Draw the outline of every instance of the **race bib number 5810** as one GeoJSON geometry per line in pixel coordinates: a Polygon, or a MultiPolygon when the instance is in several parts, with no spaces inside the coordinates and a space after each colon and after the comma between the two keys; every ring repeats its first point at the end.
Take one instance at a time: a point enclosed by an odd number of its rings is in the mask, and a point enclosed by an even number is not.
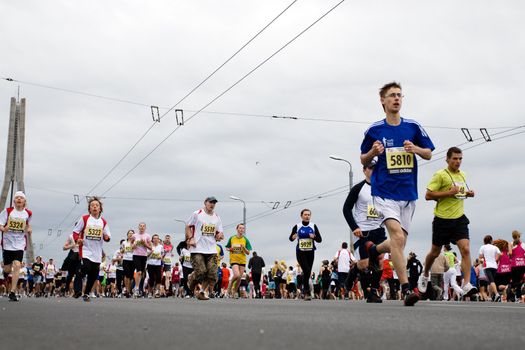
{"type": "Polygon", "coordinates": [[[391,174],[408,173],[412,173],[414,166],[414,154],[405,151],[403,147],[390,147],[386,149],[386,159],[388,172],[391,174]]]}

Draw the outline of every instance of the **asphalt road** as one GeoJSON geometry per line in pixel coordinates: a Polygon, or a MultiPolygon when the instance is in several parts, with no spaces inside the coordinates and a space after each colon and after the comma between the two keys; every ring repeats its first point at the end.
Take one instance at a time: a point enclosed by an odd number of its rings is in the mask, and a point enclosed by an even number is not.
{"type": "Polygon", "coordinates": [[[222,299],[203,301],[184,299],[96,299],[88,303],[73,299],[23,299],[17,304],[2,298],[0,302],[0,343],[3,349],[95,349],[99,348],[130,349],[144,348],[153,349],[219,349],[226,348],[243,349],[336,349],[342,347],[353,349],[408,349],[412,350],[451,349],[504,349],[524,347],[525,342],[525,304],[489,303],[420,302],[414,307],[405,307],[398,301],[370,304],[358,301],[338,301],[242,300],[222,299]]]}

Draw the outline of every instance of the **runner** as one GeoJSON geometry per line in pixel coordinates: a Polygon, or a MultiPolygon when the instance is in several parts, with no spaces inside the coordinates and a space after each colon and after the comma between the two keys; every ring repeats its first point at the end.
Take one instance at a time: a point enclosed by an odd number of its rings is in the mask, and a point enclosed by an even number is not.
{"type": "MultiPolygon", "coordinates": [[[[79,255],[81,259],[81,267],[80,272],[75,278],[83,279],[87,275],[87,280],[83,294],[83,300],[89,303],[90,299],[89,294],[97,278],[98,273],[103,253],[102,248],[103,242],[109,242],[111,236],[109,228],[105,219],[101,217],[103,210],[102,202],[96,197],[92,197],[88,203],[88,208],[89,214],[81,217],[77,222],[73,232],[74,241],[79,245],[79,255]]],[[[75,297],[82,295],[82,290],[75,285],[75,297]]]]}
{"type": "Polygon", "coordinates": [[[118,297],[122,297],[122,288],[124,275],[123,266],[123,253],[121,252],[121,248],[125,241],[126,240],[122,239],[119,244],[119,249],[116,250],[113,255],[111,262],[116,266],[115,283],[117,295],[118,297]]]}
{"type": "Polygon", "coordinates": [[[45,296],[47,297],[52,296],[55,287],[54,282],[57,271],[56,267],[54,263],[53,259],[49,259],[48,263],[46,264],[45,271],[45,296]]]}
{"type": "Polygon", "coordinates": [[[107,275],[106,283],[106,287],[104,292],[104,296],[107,297],[115,298],[117,295],[117,288],[116,284],[118,259],[110,259],[112,260],[108,260],[108,265],[105,270],[105,271],[107,275]]]}
{"type": "Polygon", "coordinates": [[[377,161],[374,158],[371,162],[363,166],[364,180],[352,187],[343,207],[343,214],[348,224],[357,240],[354,244],[358,261],[350,270],[345,284],[348,290],[352,288],[358,275],[363,290],[368,303],[382,303],[381,299],[378,295],[379,286],[382,274],[382,269],[374,270],[368,270],[368,254],[366,248],[366,243],[371,242],[377,245],[386,240],[386,234],[385,230],[381,225],[381,220],[374,206],[371,191],[371,176],[377,161]],[[370,294],[367,290],[370,285],[370,294]]]}
{"type": "MultiPolygon", "coordinates": [[[[79,252],[79,248],[72,234],[68,236],[63,247],[63,251],[69,250],[68,254],[65,260],[63,265],[67,270],[67,277],[65,281],[65,294],[69,295],[70,285],[73,280],[74,276],[78,275],[81,266],[80,261],[79,252]]],[[[73,290],[80,290],[82,287],[82,281],[75,277],[74,284],[79,286],[73,290]]]]}
{"type": "Polygon", "coordinates": [[[160,297],[160,290],[162,274],[162,263],[164,256],[164,247],[158,234],[154,234],[152,237],[152,245],[150,249],[148,249],[147,272],[149,277],[148,281],[149,289],[149,293],[148,297],[150,298],[154,295],[156,299],[160,297]]]}
{"type": "Polygon", "coordinates": [[[187,247],[186,242],[182,242],[178,245],[181,247],[179,255],[180,255],[180,259],[182,267],[182,278],[181,282],[183,287],[185,291],[185,297],[190,298],[193,294],[193,290],[190,290],[189,286],[189,282],[188,278],[193,272],[193,267],[191,261],[191,254],[187,247]]]}
{"type": "Polygon", "coordinates": [[[37,256],[35,261],[32,266],[32,271],[35,294],[36,297],[40,297],[42,292],[43,274],[44,269],[44,265],[42,262],[42,258],[41,256],[37,256]]]}
{"type": "Polygon", "coordinates": [[[133,260],[133,248],[132,239],[135,233],[131,228],[127,233],[127,239],[122,244],[120,249],[122,254],[123,262],[124,279],[124,283],[126,290],[125,297],[130,299],[132,290],[131,285],[134,275],[135,266],[133,260]]]}
{"type": "MultiPolygon", "coordinates": [[[[311,211],[308,209],[303,209],[300,214],[301,222],[293,226],[289,239],[291,241],[297,240],[296,251],[296,258],[303,272],[304,276],[310,276],[314,262],[316,246],[315,242],[320,243],[323,241],[318,228],[315,224],[310,221],[311,217],[311,211]]],[[[311,300],[310,286],[309,283],[304,283],[302,293],[306,302],[311,300]]]]}
{"type": "Polygon", "coordinates": [[[233,275],[228,290],[229,297],[235,297],[235,295],[238,291],[240,286],[241,277],[245,271],[247,261],[247,257],[252,249],[251,244],[247,237],[245,235],[245,226],[242,224],[238,224],[236,228],[237,233],[229,238],[227,243],[225,246],[226,250],[230,252],[230,267],[232,270],[233,275]]]}
{"type": "Polygon", "coordinates": [[[378,259],[381,253],[390,252],[392,261],[399,277],[405,306],[413,306],[420,298],[411,290],[408,281],[404,251],[417,198],[417,155],[426,160],[431,159],[434,146],[424,129],[415,121],[401,117],[400,112],[403,97],[400,83],[393,82],[383,86],[380,90],[380,99],[386,118],[371,125],[365,133],[364,139],[361,145],[361,161],[363,165],[369,164],[375,156],[379,158],[371,178],[373,202],[376,209],[389,233],[389,239],[378,245],[368,243],[369,265],[374,270],[380,270],[380,263],[378,259]]]}
{"type": "Polygon", "coordinates": [[[512,238],[513,238],[511,250],[512,257],[511,261],[512,287],[515,291],[516,298],[516,302],[522,302],[522,289],[523,279],[525,275],[525,244],[521,240],[521,233],[516,230],[512,231],[512,238]]]}
{"type": "Polygon", "coordinates": [[[190,277],[190,284],[189,288],[193,291],[197,283],[202,284],[199,291],[196,296],[200,300],[209,300],[206,292],[209,286],[214,286],[217,279],[217,274],[216,243],[224,238],[222,223],[220,217],[214,211],[217,201],[216,197],[207,197],[204,202],[204,208],[196,211],[191,215],[186,224],[185,235],[191,256],[191,262],[194,270],[192,279],[190,277]]]}
{"type": "Polygon", "coordinates": [[[170,296],[172,292],[171,286],[172,284],[172,274],[171,274],[173,255],[173,246],[171,242],[171,236],[168,234],[166,234],[163,243],[164,252],[163,267],[164,291],[170,296]]]}
{"type": "Polygon", "coordinates": [[[11,288],[9,292],[9,301],[19,301],[20,299],[16,292],[16,288],[22,261],[27,242],[27,235],[32,235],[32,229],[30,224],[32,212],[26,208],[26,195],[21,191],[16,191],[13,202],[14,206],[4,209],[0,214],[0,231],[2,234],[2,239],[1,243],[3,251],[4,274],[12,274],[12,279],[15,283],[11,283],[11,288]]]}
{"type": "Polygon", "coordinates": [[[501,256],[501,251],[497,247],[493,245],[493,239],[491,235],[486,235],[484,238],[484,245],[480,247],[479,254],[479,260],[483,263],[484,271],[488,281],[489,285],[488,287],[489,291],[489,295],[492,299],[492,301],[499,302],[501,301],[501,297],[497,290],[497,287],[495,283],[495,277],[497,270],[499,260],[501,256]]]}
{"type": "Polygon", "coordinates": [[[425,293],[430,279],[430,270],[435,259],[439,256],[442,246],[451,243],[457,245],[461,255],[461,268],[465,283],[462,287],[464,296],[469,297],[477,293],[478,289],[470,284],[471,265],[469,231],[468,225],[469,221],[464,212],[464,200],[475,196],[475,192],[469,188],[466,179],[466,175],[460,168],[463,159],[462,150],[456,147],[450,147],[447,152],[446,158],[447,168],[437,171],[427,186],[425,200],[436,200],[436,205],[434,211],[435,216],[432,225],[432,246],[425,260],[425,266],[418,282],[418,288],[421,293],[425,293]]]}
{"type": "Polygon", "coordinates": [[[176,297],[183,297],[183,292],[182,294],[183,289],[181,285],[181,281],[182,269],[179,262],[177,261],[174,266],[172,270],[172,277],[171,277],[173,288],[173,296],[176,297]]]}
{"type": "Polygon", "coordinates": [[[146,225],[144,222],[140,222],[138,226],[139,232],[134,234],[131,240],[132,244],[133,252],[133,258],[135,270],[137,272],[135,276],[135,284],[134,297],[143,296],[143,286],[145,275],[146,270],[147,254],[147,249],[151,249],[151,239],[150,235],[146,231],[146,225]]]}

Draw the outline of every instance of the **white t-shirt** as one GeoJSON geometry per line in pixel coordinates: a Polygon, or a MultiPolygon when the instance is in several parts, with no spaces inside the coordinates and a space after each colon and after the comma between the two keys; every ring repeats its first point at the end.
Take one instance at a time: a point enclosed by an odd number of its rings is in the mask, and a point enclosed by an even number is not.
{"type": "Polygon", "coordinates": [[[56,268],[54,264],[47,264],[45,268],[46,274],[46,279],[53,279],[56,273],[56,268]]]}
{"type": "Polygon", "coordinates": [[[133,250],[132,245],[130,242],[126,241],[122,243],[123,259],[124,260],[129,261],[133,261],[133,250]]]}
{"type": "MultiPolygon", "coordinates": [[[[120,249],[117,249],[114,253],[112,258],[113,260],[117,260],[124,257],[120,249]]],[[[117,270],[123,270],[122,261],[121,259],[120,262],[117,262],[111,263],[115,265],[117,270]]]]}
{"type": "Polygon", "coordinates": [[[28,277],[27,276],[28,272],[26,267],[21,267],[19,274],[19,280],[24,279],[22,280],[27,280],[28,277]]]}
{"type": "Polygon", "coordinates": [[[107,272],[107,278],[116,278],[116,276],[117,266],[114,264],[112,264],[108,267],[107,272]]]}
{"type": "Polygon", "coordinates": [[[95,263],[101,263],[102,259],[102,254],[103,236],[106,235],[111,238],[109,227],[106,223],[104,226],[104,221],[101,216],[97,219],[90,215],[87,219],[85,227],[84,226],[84,220],[82,216],[77,222],[73,232],[77,234],[80,234],[83,239],[83,243],[79,250],[80,256],[89,260],[95,263]]]}
{"type": "Polygon", "coordinates": [[[66,242],[69,245],[75,245],[71,249],[73,252],[78,253],[79,251],[78,245],[74,243],[76,242],[75,241],[73,235],[69,235],[66,242]]]}
{"type": "Polygon", "coordinates": [[[27,241],[26,236],[26,231],[27,227],[30,223],[32,215],[30,211],[24,208],[21,212],[13,208],[8,217],[6,208],[0,214],[0,225],[4,226],[8,226],[9,230],[2,234],[2,246],[4,250],[14,251],[25,250],[27,241]]]}
{"type": "Polygon", "coordinates": [[[191,259],[191,255],[190,251],[185,248],[184,247],[181,251],[182,262],[182,266],[188,268],[193,268],[192,266],[191,259]]]}
{"type": "Polygon", "coordinates": [[[334,259],[338,258],[338,272],[344,273],[348,273],[350,269],[350,262],[356,259],[348,249],[341,249],[335,254],[334,259]]]}
{"type": "Polygon", "coordinates": [[[498,247],[495,246],[491,244],[486,244],[480,247],[479,254],[483,256],[485,260],[484,267],[485,268],[492,268],[497,269],[498,265],[496,258],[497,254],[501,254],[501,252],[498,247]]]}
{"type": "Polygon", "coordinates": [[[353,215],[356,223],[362,231],[368,231],[376,229],[380,227],[382,219],[375,209],[373,199],[371,193],[371,186],[369,183],[365,182],[360,191],[356,202],[353,209],[353,215]]]}
{"type": "Polygon", "coordinates": [[[152,246],[152,250],[148,256],[147,263],[149,265],[156,266],[160,266],[162,262],[162,260],[164,253],[164,248],[162,244],[158,244],[157,246],[152,246]]]}
{"type": "Polygon", "coordinates": [[[99,276],[102,277],[105,275],[105,271],[106,263],[104,262],[99,265],[99,276]]]}
{"type": "Polygon", "coordinates": [[[212,254],[217,254],[216,246],[217,242],[215,238],[215,234],[223,232],[222,221],[216,213],[209,215],[202,209],[201,209],[194,212],[187,221],[187,225],[192,229],[193,237],[195,240],[196,246],[189,249],[191,253],[212,254]]]}

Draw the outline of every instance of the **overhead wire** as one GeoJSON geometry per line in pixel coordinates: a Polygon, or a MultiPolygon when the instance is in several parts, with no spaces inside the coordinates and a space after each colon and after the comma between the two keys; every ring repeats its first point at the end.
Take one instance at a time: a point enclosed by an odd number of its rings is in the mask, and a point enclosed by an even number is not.
{"type": "MultiPolygon", "coordinates": [[[[268,57],[261,62],[222,92],[190,116],[185,122],[186,123],[193,119],[195,117],[199,115],[202,111],[215,102],[231,90],[266,63],[296,40],[311,28],[342,4],[346,0],[341,0],[321,16],[286,43],[268,57]]],[[[165,142],[177,131],[182,127],[179,125],[169,133],[149,152],[134,166],[107,189],[102,195],[104,195],[111,190],[122,181],[165,142]]]]}

